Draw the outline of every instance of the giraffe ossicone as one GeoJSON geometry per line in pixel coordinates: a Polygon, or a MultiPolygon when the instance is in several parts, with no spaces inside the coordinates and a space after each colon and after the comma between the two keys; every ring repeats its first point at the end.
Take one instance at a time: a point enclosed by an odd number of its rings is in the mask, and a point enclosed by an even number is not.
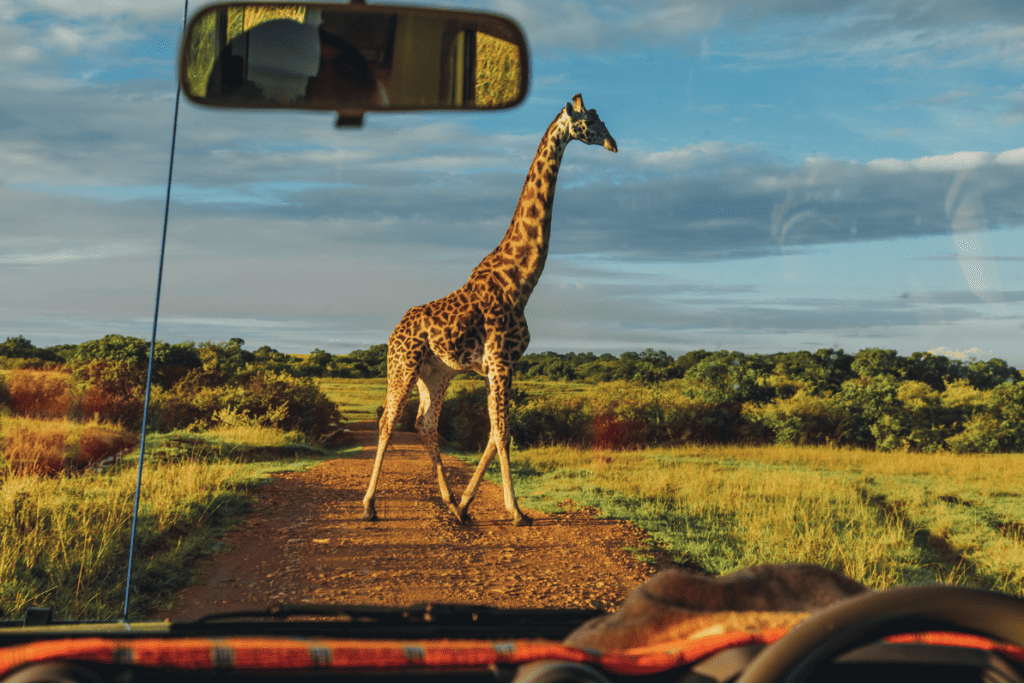
{"type": "Polygon", "coordinates": [[[563,152],[572,139],[618,152],[616,143],[595,111],[585,109],[581,95],[577,93],[547,128],[527,175],[512,221],[501,243],[479,263],[464,286],[445,297],[408,310],[389,337],[387,362],[388,384],[387,396],[380,420],[377,453],[365,499],[363,520],[376,521],[375,495],[385,454],[396,424],[415,384],[419,387],[420,402],[416,424],[437,475],[441,497],[460,523],[468,522],[468,510],[483,474],[497,453],[502,471],[504,502],[515,526],[528,525],[532,522],[519,508],[514,495],[510,466],[509,398],[514,364],[523,354],[531,340],[523,310],[543,270],[548,250],[555,185],[563,152]],[[490,433],[486,450],[458,505],[453,498],[439,453],[437,430],[442,402],[449,383],[456,373],[476,372],[487,378],[490,433]]]}

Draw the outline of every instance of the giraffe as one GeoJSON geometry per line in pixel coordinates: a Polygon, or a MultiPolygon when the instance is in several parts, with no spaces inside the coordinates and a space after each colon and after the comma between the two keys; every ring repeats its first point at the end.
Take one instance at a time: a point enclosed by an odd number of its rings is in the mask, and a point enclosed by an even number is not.
{"type": "Polygon", "coordinates": [[[509,456],[509,397],[514,364],[522,355],[531,340],[523,310],[544,268],[548,249],[554,191],[561,158],[568,143],[574,139],[617,152],[616,143],[595,111],[585,109],[581,94],[576,94],[547,128],[528,173],[510,225],[499,245],[476,266],[466,284],[446,297],[409,309],[389,337],[387,362],[388,386],[384,410],[379,422],[379,438],[375,462],[364,502],[364,521],[376,521],[375,494],[385,454],[393,431],[415,383],[419,387],[420,403],[416,424],[438,478],[441,498],[462,525],[468,522],[468,509],[488,463],[498,454],[502,474],[504,503],[514,526],[529,526],[533,521],[519,509],[512,485],[509,456]],[[452,378],[459,373],[475,372],[486,377],[490,431],[487,449],[456,507],[439,454],[437,429],[443,398],[452,378]]]}

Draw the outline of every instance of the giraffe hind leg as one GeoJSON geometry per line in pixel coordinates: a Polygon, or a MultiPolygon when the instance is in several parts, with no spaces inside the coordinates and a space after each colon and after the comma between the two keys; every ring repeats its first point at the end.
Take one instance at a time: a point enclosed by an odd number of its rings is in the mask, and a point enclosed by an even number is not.
{"type": "Polygon", "coordinates": [[[439,368],[429,360],[422,365],[418,383],[420,394],[420,406],[416,422],[416,426],[429,456],[437,477],[442,501],[452,512],[460,524],[465,524],[468,520],[456,505],[446,478],[445,470],[440,455],[437,431],[443,399],[453,374],[444,369],[439,368]]]}

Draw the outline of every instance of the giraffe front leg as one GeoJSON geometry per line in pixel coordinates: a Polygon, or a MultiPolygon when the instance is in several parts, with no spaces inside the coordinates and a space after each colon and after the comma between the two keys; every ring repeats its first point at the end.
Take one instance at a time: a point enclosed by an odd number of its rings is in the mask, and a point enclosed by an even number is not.
{"type": "Polygon", "coordinates": [[[458,509],[460,516],[467,520],[469,519],[468,509],[474,498],[480,482],[488,466],[496,453],[496,449],[493,440],[489,439],[484,453],[472,477],[463,493],[458,509]]]}
{"type": "Polygon", "coordinates": [[[390,441],[394,417],[386,409],[380,420],[378,428],[379,432],[377,452],[369,484],[363,500],[364,512],[362,520],[372,522],[379,520],[375,508],[375,494],[382,468],[384,456],[390,441]]]}
{"type": "Polygon", "coordinates": [[[509,451],[509,441],[504,442],[504,449],[498,448],[499,459],[502,475],[504,500],[506,508],[513,517],[512,522],[513,526],[529,526],[533,523],[532,519],[521,511],[516,500],[513,487],[511,475],[509,451]]]}
{"type": "Polygon", "coordinates": [[[504,500],[506,509],[512,516],[512,525],[517,526],[532,526],[532,519],[521,511],[515,497],[511,474],[509,450],[511,438],[509,420],[509,398],[511,387],[511,367],[506,364],[495,364],[489,376],[488,407],[490,416],[491,430],[489,445],[493,444],[497,453],[501,469],[504,500]]]}
{"type": "Polygon", "coordinates": [[[404,375],[399,377],[397,373],[392,375],[391,370],[392,363],[389,350],[389,365],[388,394],[385,403],[385,409],[378,423],[378,444],[376,456],[368,488],[362,502],[364,507],[363,520],[369,522],[377,521],[378,517],[375,507],[375,493],[382,470],[383,460],[399,416],[404,408],[416,376],[407,371],[404,375]]]}

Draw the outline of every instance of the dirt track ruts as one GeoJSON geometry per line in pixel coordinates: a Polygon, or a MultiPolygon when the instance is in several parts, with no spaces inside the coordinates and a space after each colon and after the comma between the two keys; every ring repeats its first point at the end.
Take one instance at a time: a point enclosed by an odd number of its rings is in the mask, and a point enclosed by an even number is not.
{"type": "MultiPolygon", "coordinates": [[[[595,518],[589,511],[569,511],[551,515],[524,508],[534,520],[533,527],[510,527],[499,487],[484,481],[471,509],[472,524],[460,527],[442,504],[428,458],[416,434],[396,433],[387,456],[377,498],[378,523],[363,523],[361,500],[369,477],[377,439],[376,424],[368,422],[349,425],[363,451],[301,471],[276,474],[272,483],[257,488],[255,508],[239,528],[225,535],[227,549],[200,561],[198,583],[179,592],[172,609],[153,616],[159,619],[189,620],[214,612],[264,608],[275,602],[400,605],[428,602],[490,605],[496,607],[563,607],[612,608],[656,570],[622,549],[644,547],[644,534],[628,522],[595,518]]],[[[458,497],[472,473],[468,466],[455,459],[444,457],[450,483],[458,497]]]]}

